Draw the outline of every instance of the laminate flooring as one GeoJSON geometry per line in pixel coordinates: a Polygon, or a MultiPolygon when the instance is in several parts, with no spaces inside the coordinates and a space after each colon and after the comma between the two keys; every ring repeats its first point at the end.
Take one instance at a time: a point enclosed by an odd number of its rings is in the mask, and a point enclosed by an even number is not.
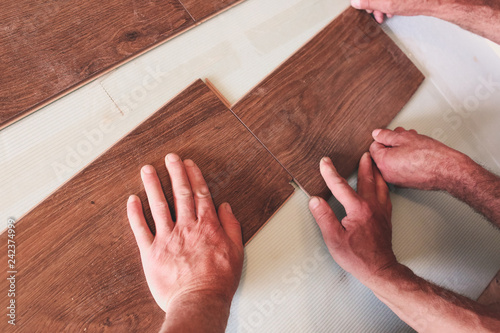
{"type": "MultiPolygon", "coordinates": [[[[16,224],[17,297],[17,327],[22,332],[104,332],[158,332],[165,314],[158,308],[150,294],[143,274],[138,250],[126,218],[126,201],[129,194],[138,194],[146,204],[146,197],[140,177],[140,168],[146,164],[153,164],[158,171],[167,197],[172,201],[171,189],[164,163],[164,156],[170,152],[177,152],[184,159],[191,158],[200,166],[207,180],[216,205],[228,200],[242,225],[245,243],[249,240],[294,192],[290,176],[204,83],[197,81],[30,212],[16,224]]],[[[150,210],[146,207],[145,212],[148,223],[153,224],[150,210]]],[[[7,320],[1,320],[0,331],[7,332],[7,320]]],[[[0,236],[0,243],[7,244],[7,232],[0,236]]],[[[0,256],[3,262],[7,263],[6,250],[0,256]]]]}
{"type": "MultiPolygon", "coordinates": [[[[354,170],[361,155],[371,142],[370,133],[372,129],[387,124],[409,99],[424,77],[382,31],[367,14],[348,10],[233,107],[243,124],[210,88],[198,80],[16,223],[17,285],[21,291],[16,298],[19,331],[88,331],[144,332],[157,331],[163,319],[163,315],[150,295],[142,271],[138,249],[127,222],[125,205],[128,195],[135,193],[147,202],[138,170],[145,164],[153,164],[159,172],[167,198],[172,202],[172,195],[163,161],[166,153],[175,152],[198,163],[206,178],[216,205],[228,200],[241,224],[246,244],[295,191],[289,183],[293,176],[309,193],[327,195],[319,174],[318,163],[321,156],[331,156],[344,177],[354,170]],[[259,140],[278,158],[279,162],[266,150],[259,140]],[[245,126],[249,127],[258,138],[254,137],[245,126]]],[[[145,206],[146,220],[154,231],[150,210],[145,206]]],[[[2,233],[0,242],[7,244],[7,233],[2,233]]],[[[1,321],[0,331],[6,330],[7,321],[1,321]]],[[[7,262],[6,254],[2,252],[0,260],[7,262]]]]}
{"type": "Polygon", "coordinates": [[[55,1],[8,0],[3,3],[0,13],[0,113],[0,129],[31,113],[84,84],[156,46],[242,0],[183,0],[147,1],[143,0],[105,1],[55,1]]]}
{"type": "Polygon", "coordinates": [[[347,177],[355,170],[362,154],[367,151],[372,141],[371,131],[386,126],[409,100],[424,79],[423,75],[368,14],[350,8],[344,12],[328,26],[235,105],[231,108],[290,173],[299,185],[309,194],[329,197],[329,192],[319,172],[319,162],[323,156],[330,156],[342,176],[347,177]]]}
{"type": "Polygon", "coordinates": [[[201,21],[232,6],[244,0],[212,0],[208,1],[192,0],[178,0],[183,4],[186,9],[196,21],[201,21]]]}

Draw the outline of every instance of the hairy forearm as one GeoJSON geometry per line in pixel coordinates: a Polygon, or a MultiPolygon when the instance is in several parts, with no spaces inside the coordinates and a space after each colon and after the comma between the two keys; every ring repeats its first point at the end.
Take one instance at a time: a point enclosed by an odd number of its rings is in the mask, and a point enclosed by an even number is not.
{"type": "Polygon", "coordinates": [[[454,23],[465,29],[480,35],[500,44],[500,2],[496,0],[444,0],[436,2],[439,4],[433,8],[428,14],[447,21],[454,23]]]}
{"type": "Polygon", "coordinates": [[[467,203],[477,211],[483,215],[500,228],[500,178],[482,167],[468,157],[464,156],[460,165],[460,172],[455,175],[452,175],[443,187],[453,196],[467,203]]]}
{"type": "Polygon", "coordinates": [[[435,285],[417,276],[407,266],[399,265],[386,270],[365,283],[374,293],[378,298],[388,306],[404,321],[416,330],[421,332],[498,332],[500,328],[500,314],[496,313],[484,306],[467,298],[435,285]]]}
{"type": "Polygon", "coordinates": [[[165,321],[161,329],[160,333],[180,332],[185,333],[198,332],[219,333],[224,332],[229,318],[230,302],[216,297],[200,295],[176,301],[169,305],[166,314],[165,321]]]}

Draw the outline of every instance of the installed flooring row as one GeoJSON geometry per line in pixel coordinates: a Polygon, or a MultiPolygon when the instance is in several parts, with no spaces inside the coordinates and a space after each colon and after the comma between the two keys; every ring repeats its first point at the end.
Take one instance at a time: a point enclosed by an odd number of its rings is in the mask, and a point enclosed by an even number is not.
{"type": "MultiPolygon", "coordinates": [[[[330,156],[345,177],[353,172],[359,159],[370,145],[372,129],[386,126],[412,96],[424,78],[418,70],[367,14],[349,8],[280,67],[231,108],[227,107],[214,91],[199,79],[29,213],[16,224],[19,268],[18,283],[23,289],[18,298],[19,331],[49,330],[54,331],[114,331],[143,332],[158,331],[164,316],[151,297],[142,272],[139,253],[126,218],[126,199],[131,194],[137,194],[147,203],[139,172],[142,165],[152,164],[159,172],[167,198],[171,204],[172,194],[163,160],[166,153],[176,152],[184,159],[191,158],[202,168],[216,205],[228,200],[241,224],[246,244],[294,192],[294,188],[289,184],[293,179],[309,194],[327,197],[329,193],[319,174],[318,165],[321,156],[330,156]]],[[[149,226],[154,225],[149,208],[145,207],[145,212],[149,226]]],[[[0,242],[8,243],[5,232],[0,238],[0,242]]],[[[0,254],[0,261],[7,261],[6,254],[0,254]]],[[[6,321],[1,321],[0,330],[5,330],[6,321]]]]}
{"type": "Polygon", "coordinates": [[[101,75],[198,24],[244,0],[192,0],[140,1],[131,0],[115,1],[100,1],[96,0],[80,1],[56,1],[9,0],[3,2],[0,14],[0,71],[2,75],[0,81],[0,129],[29,114],[101,75]]]}

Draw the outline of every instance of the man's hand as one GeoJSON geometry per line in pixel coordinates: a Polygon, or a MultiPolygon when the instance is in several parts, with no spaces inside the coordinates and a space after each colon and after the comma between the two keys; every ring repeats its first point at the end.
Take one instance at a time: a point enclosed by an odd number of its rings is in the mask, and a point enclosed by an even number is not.
{"type": "Polygon", "coordinates": [[[500,44],[500,31],[499,27],[500,17],[500,3],[496,0],[430,0],[426,1],[418,0],[351,0],[351,6],[357,9],[364,10],[373,15],[378,23],[383,23],[385,16],[389,18],[394,15],[409,16],[423,15],[430,16],[445,20],[458,25],[463,28],[478,34],[500,44]]]}
{"type": "Polygon", "coordinates": [[[361,159],[358,174],[358,193],[356,193],[338,173],[329,158],[324,158],[320,164],[320,171],[327,185],[332,193],[345,208],[347,215],[340,223],[332,210],[326,201],[315,196],[310,200],[309,207],[321,230],[326,244],[333,258],[340,266],[360,280],[364,284],[369,285],[373,277],[397,266],[397,261],[392,249],[391,203],[388,188],[379,171],[373,164],[369,153],[365,153],[361,159]]]}
{"type": "Polygon", "coordinates": [[[425,190],[445,190],[453,196],[467,203],[500,228],[500,178],[479,165],[467,156],[431,138],[419,134],[413,130],[407,131],[403,128],[399,127],[392,131],[387,129],[374,131],[373,136],[375,140],[370,147],[371,156],[387,182],[400,186],[425,190]]]}
{"type": "Polygon", "coordinates": [[[130,196],[127,206],[128,217],[140,251],[143,267],[149,287],[156,302],[167,313],[166,330],[170,329],[174,331],[182,326],[185,332],[198,329],[194,325],[211,322],[212,326],[209,330],[219,331],[225,327],[231,301],[237,288],[241,276],[243,260],[243,249],[241,228],[227,203],[220,206],[217,215],[209,189],[200,170],[191,159],[182,162],[178,155],[168,154],[165,160],[172,184],[176,216],[175,223],[172,218],[159,179],[153,166],[142,167],[141,174],[156,227],[156,233],[154,237],[146,223],[140,200],[137,196],[130,196]],[[181,322],[184,316],[189,317],[185,322],[181,322]]]}
{"type": "MultiPolygon", "coordinates": [[[[398,263],[392,250],[391,239],[391,205],[387,186],[376,166],[373,165],[368,152],[361,159],[358,171],[358,193],[356,193],[338,173],[329,158],[322,159],[320,166],[321,173],[332,193],[345,208],[347,215],[340,223],[325,200],[315,197],[311,198],[309,206],[322,232],[326,244],[335,261],[373,291],[376,296],[389,307],[403,320],[417,331],[426,332],[500,332],[500,319],[494,311],[467,298],[432,284],[417,276],[407,267],[398,263]]],[[[414,131],[404,135],[418,136],[414,131]]]]}
{"type": "Polygon", "coordinates": [[[439,5],[439,1],[430,1],[408,0],[404,1],[392,0],[351,0],[351,5],[357,9],[365,10],[369,13],[373,13],[375,20],[380,23],[383,23],[385,14],[389,18],[395,15],[409,16],[420,15],[431,15],[434,9],[439,5]]]}
{"type": "Polygon", "coordinates": [[[399,127],[394,130],[378,129],[373,132],[374,141],[370,148],[370,152],[385,181],[399,186],[427,190],[447,190],[458,182],[461,175],[461,169],[470,160],[467,156],[429,137],[417,134],[415,130],[407,131],[403,128],[399,127]]]}

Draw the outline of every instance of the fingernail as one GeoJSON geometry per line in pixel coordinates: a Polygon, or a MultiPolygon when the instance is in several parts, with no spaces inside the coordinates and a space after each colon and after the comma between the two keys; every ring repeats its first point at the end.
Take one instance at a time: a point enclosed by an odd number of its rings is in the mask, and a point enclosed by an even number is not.
{"type": "Polygon", "coordinates": [[[369,152],[365,152],[364,155],[365,158],[370,158],[371,157],[369,152]]]}
{"type": "Polygon", "coordinates": [[[333,164],[330,158],[328,157],[323,157],[322,160],[322,162],[326,163],[333,164]]]}
{"type": "Polygon", "coordinates": [[[309,202],[310,209],[311,208],[313,209],[317,208],[320,204],[320,199],[317,197],[312,197],[309,202]]]}
{"type": "Polygon", "coordinates": [[[233,213],[231,207],[229,203],[226,203],[225,206],[225,208],[227,212],[232,214],[233,213]]]}
{"type": "Polygon", "coordinates": [[[193,161],[189,159],[188,160],[184,160],[185,165],[189,167],[193,167],[195,165],[193,161]]]}
{"type": "Polygon", "coordinates": [[[128,203],[132,203],[133,202],[138,201],[138,197],[135,195],[130,195],[128,199],[128,203]]]}
{"type": "Polygon", "coordinates": [[[351,6],[357,9],[360,9],[361,5],[361,0],[351,0],[351,6]]]}
{"type": "Polygon", "coordinates": [[[178,155],[171,153],[166,156],[166,157],[169,162],[176,162],[180,160],[180,157],[178,155]]]}
{"type": "Polygon", "coordinates": [[[155,171],[154,167],[150,165],[147,165],[143,167],[143,172],[147,174],[151,174],[155,172],[155,171]]]}
{"type": "Polygon", "coordinates": [[[378,135],[381,131],[381,129],[377,129],[372,132],[372,136],[374,137],[378,136],[378,135]]]}

